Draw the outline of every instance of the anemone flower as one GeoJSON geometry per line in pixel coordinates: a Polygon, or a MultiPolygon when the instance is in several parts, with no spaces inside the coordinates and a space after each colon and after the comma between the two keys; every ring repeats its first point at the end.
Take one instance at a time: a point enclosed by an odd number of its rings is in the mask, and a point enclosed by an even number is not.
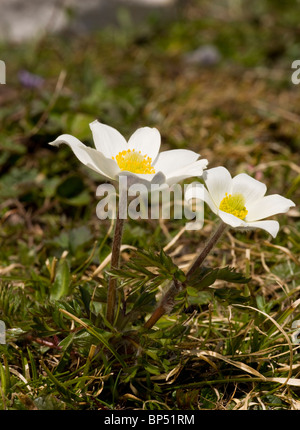
{"type": "Polygon", "coordinates": [[[256,180],[245,173],[239,174],[233,178],[225,167],[217,167],[204,171],[203,176],[205,186],[199,183],[197,187],[190,187],[186,190],[185,197],[188,202],[193,198],[199,198],[208,204],[212,211],[221,218],[224,223],[234,228],[247,230],[257,228],[265,230],[275,238],[279,229],[279,223],[274,220],[263,220],[266,218],[281,213],[286,213],[291,207],[295,206],[294,202],[277,194],[266,196],[265,195],[267,189],[265,184],[256,180]]]}
{"type": "Polygon", "coordinates": [[[74,136],[67,134],[63,134],[49,145],[58,146],[63,143],[67,144],[72,150],[77,158],[85,165],[110,180],[119,180],[119,176],[126,176],[131,178],[131,182],[140,182],[146,185],[155,184],[166,184],[170,186],[184,179],[195,176],[201,176],[208,163],[205,159],[198,160],[199,156],[196,152],[185,149],[179,149],[164,151],[159,153],[161,141],[161,137],[159,131],[155,128],[146,127],[140,128],[135,131],[127,142],[123,136],[115,129],[96,120],[89,124],[91,129],[96,149],[86,146],[74,136]]]}

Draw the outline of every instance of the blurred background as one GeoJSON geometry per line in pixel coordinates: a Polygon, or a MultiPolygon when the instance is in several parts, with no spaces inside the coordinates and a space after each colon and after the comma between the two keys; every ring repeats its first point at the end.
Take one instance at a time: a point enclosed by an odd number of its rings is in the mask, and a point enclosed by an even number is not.
{"type": "MultiPolygon", "coordinates": [[[[53,148],[47,144],[63,133],[73,134],[86,144],[93,145],[88,123],[96,119],[117,128],[127,139],[138,126],[156,126],[162,134],[162,149],[185,147],[196,151],[210,160],[210,166],[225,165],[234,174],[244,171],[267,183],[270,192],[276,192],[297,201],[299,194],[300,101],[299,86],[292,82],[292,62],[300,57],[299,1],[255,0],[250,3],[243,0],[98,0],[40,1],[2,0],[0,20],[0,59],[6,63],[6,85],[0,85],[0,207],[3,225],[16,231],[21,223],[21,236],[40,245],[41,239],[53,241],[53,234],[58,234],[59,228],[85,220],[98,225],[95,212],[95,190],[101,179],[80,164],[67,147],[53,148]]],[[[297,221],[298,212],[295,208],[294,214],[297,221]]],[[[136,232],[133,241],[138,241],[136,232]]]]}

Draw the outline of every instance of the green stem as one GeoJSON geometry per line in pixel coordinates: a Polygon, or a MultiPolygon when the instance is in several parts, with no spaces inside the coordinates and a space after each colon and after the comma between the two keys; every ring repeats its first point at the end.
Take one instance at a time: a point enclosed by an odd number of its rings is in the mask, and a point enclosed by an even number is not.
{"type": "Polygon", "coordinates": [[[156,309],[149,319],[144,325],[144,329],[148,329],[152,328],[155,323],[166,313],[170,312],[174,306],[174,299],[179,292],[184,288],[183,284],[176,280],[174,280],[169,288],[161,300],[160,304],[156,309]]]}
{"type": "Polygon", "coordinates": [[[221,222],[221,223],[215,232],[210,238],[208,242],[206,244],[203,249],[193,263],[186,274],[186,277],[188,280],[198,267],[200,267],[207,256],[216,244],[220,238],[227,228],[229,226],[223,222],[221,222]]]}
{"type": "MultiPolygon", "coordinates": [[[[186,283],[181,283],[175,279],[169,288],[162,298],[159,305],[144,326],[145,329],[149,329],[165,314],[171,311],[175,304],[175,299],[176,295],[186,287],[186,283]]],[[[216,244],[220,238],[227,228],[226,224],[222,222],[218,228],[215,232],[210,238],[202,250],[189,269],[186,274],[186,280],[188,281],[197,268],[201,266],[206,257],[216,244]]]]}
{"type": "MultiPolygon", "coordinates": [[[[120,252],[122,241],[124,222],[125,221],[123,217],[124,201],[126,201],[120,189],[119,205],[119,209],[117,215],[112,246],[111,267],[113,269],[119,268],[120,252]]],[[[106,317],[109,323],[113,324],[114,320],[115,306],[116,301],[117,281],[115,277],[111,276],[109,280],[107,298],[107,306],[106,317]]]]}

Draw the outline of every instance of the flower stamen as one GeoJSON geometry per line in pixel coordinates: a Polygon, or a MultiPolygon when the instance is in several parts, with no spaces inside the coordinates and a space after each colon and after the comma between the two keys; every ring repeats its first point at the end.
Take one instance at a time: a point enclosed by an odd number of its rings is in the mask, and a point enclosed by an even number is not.
{"type": "Polygon", "coordinates": [[[151,166],[152,161],[151,157],[141,154],[141,151],[135,151],[135,149],[127,149],[129,150],[124,150],[120,152],[114,157],[112,157],[117,163],[121,170],[124,171],[124,170],[129,171],[133,173],[146,174],[155,174],[155,169],[151,166]]]}
{"type": "Polygon", "coordinates": [[[229,213],[243,220],[246,216],[248,212],[245,206],[245,199],[243,195],[241,194],[237,194],[231,195],[226,193],[220,204],[219,209],[227,213],[229,213]]]}

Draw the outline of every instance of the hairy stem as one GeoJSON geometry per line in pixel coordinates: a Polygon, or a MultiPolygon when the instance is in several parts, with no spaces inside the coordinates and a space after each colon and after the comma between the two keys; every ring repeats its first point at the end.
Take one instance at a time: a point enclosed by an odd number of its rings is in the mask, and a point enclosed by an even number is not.
{"type": "Polygon", "coordinates": [[[186,277],[188,280],[198,267],[200,267],[207,256],[216,244],[220,238],[227,228],[229,226],[223,222],[221,222],[221,223],[217,229],[214,233],[210,238],[198,256],[194,261],[191,266],[188,270],[186,274],[186,277]]]}
{"type": "Polygon", "coordinates": [[[174,299],[179,292],[184,288],[182,283],[176,280],[174,280],[169,288],[161,300],[160,304],[156,309],[147,322],[145,323],[144,328],[148,329],[152,328],[155,323],[166,313],[171,311],[174,305],[174,299]]]}
{"type": "MultiPolygon", "coordinates": [[[[113,269],[119,268],[120,252],[122,241],[124,222],[124,218],[120,215],[122,215],[124,203],[123,197],[120,190],[119,209],[117,215],[112,246],[111,267],[113,269]]],[[[115,277],[111,276],[109,280],[107,298],[107,306],[106,317],[109,323],[113,325],[114,319],[115,305],[116,301],[117,281],[115,277]]]]}
{"type": "MultiPolygon", "coordinates": [[[[146,323],[145,322],[144,328],[148,329],[152,328],[155,323],[165,314],[171,311],[175,304],[175,299],[176,295],[186,287],[186,283],[181,283],[175,279],[169,288],[162,298],[159,305],[146,323]]],[[[209,253],[211,251],[227,228],[226,224],[222,222],[214,233],[210,238],[198,256],[194,261],[191,266],[188,270],[186,274],[186,280],[188,281],[197,268],[201,266],[203,262],[209,253]]]]}

